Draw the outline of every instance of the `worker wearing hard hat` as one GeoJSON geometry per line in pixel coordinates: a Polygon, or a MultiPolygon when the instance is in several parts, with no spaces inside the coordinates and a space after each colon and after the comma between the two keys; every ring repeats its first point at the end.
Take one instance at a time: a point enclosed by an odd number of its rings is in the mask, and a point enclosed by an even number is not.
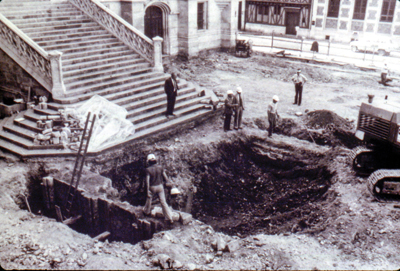
{"type": "Polygon", "coordinates": [[[225,107],[224,114],[225,118],[224,123],[224,130],[225,132],[230,130],[231,119],[233,112],[236,108],[237,105],[236,100],[236,99],[233,94],[234,94],[232,90],[228,90],[227,93],[227,97],[225,101],[225,107]]]}
{"type": "Polygon", "coordinates": [[[274,129],[276,125],[277,118],[279,118],[279,115],[277,111],[277,106],[279,101],[279,97],[276,95],[274,95],[271,102],[270,103],[267,110],[268,116],[269,127],[268,129],[269,137],[271,137],[274,129]]]}
{"type": "Polygon", "coordinates": [[[162,208],[165,219],[171,223],[173,223],[172,213],[169,207],[166,202],[166,198],[164,192],[163,181],[168,182],[168,177],[163,167],[157,164],[156,158],[154,154],[148,154],[147,161],[149,165],[146,169],[146,181],[147,197],[145,205],[143,211],[146,215],[150,215],[152,206],[152,199],[154,194],[158,195],[162,208]]]}
{"type": "Polygon", "coordinates": [[[235,110],[234,123],[234,129],[239,130],[237,129],[242,129],[241,125],[242,121],[242,117],[244,108],[244,103],[243,99],[242,88],[241,87],[237,87],[237,93],[235,98],[237,103],[237,106],[235,110]]]}

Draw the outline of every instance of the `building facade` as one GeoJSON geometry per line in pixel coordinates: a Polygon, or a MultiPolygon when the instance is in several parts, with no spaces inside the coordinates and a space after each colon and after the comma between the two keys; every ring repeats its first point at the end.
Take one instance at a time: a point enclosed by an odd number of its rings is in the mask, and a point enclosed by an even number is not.
{"type": "Polygon", "coordinates": [[[260,31],[267,33],[290,34],[309,38],[322,39],[330,38],[332,40],[347,42],[354,38],[366,37],[369,38],[389,38],[392,40],[396,40],[400,39],[400,1],[396,0],[247,0],[246,5],[245,27],[247,30],[260,31]]]}
{"type": "Polygon", "coordinates": [[[246,30],[255,31],[260,31],[269,33],[273,31],[279,34],[284,34],[295,35],[300,28],[308,30],[310,27],[310,16],[312,9],[312,0],[270,0],[266,1],[262,0],[251,0],[246,2],[246,22],[245,26],[246,30]]]}
{"type": "Polygon", "coordinates": [[[220,1],[212,0],[172,0],[162,1],[140,0],[101,0],[101,3],[151,38],[158,36],[163,38],[163,54],[175,55],[179,54],[191,57],[204,50],[220,48],[232,48],[235,44],[235,35],[238,28],[244,21],[244,10],[242,1],[234,0],[224,0],[220,1]]]}
{"type": "Polygon", "coordinates": [[[338,41],[348,42],[353,38],[372,38],[377,39],[381,38],[395,40],[400,39],[400,1],[396,0],[315,0],[315,4],[313,12],[313,18],[314,24],[310,31],[310,36],[321,39],[328,36],[338,41]]]}

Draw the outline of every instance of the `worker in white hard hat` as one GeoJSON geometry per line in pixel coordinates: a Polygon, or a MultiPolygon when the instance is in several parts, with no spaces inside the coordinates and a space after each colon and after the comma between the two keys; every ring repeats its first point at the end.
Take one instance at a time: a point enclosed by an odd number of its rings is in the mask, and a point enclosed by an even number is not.
{"type": "Polygon", "coordinates": [[[165,195],[164,190],[163,181],[168,182],[168,177],[164,169],[161,165],[157,164],[157,160],[154,154],[149,154],[147,157],[147,161],[149,166],[146,169],[146,182],[147,196],[145,205],[143,209],[144,214],[149,215],[151,214],[152,204],[152,199],[154,194],[157,194],[159,198],[165,219],[171,223],[173,223],[172,213],[171,210],[167,204],[165,195]]]}
{"type": "Polygon", "coordinates": [[[242,123],[242,118],[244,107],[244,101],[243,97],[242,88],[241,87],[237,87],[237,91],[235,99],[236,99],[237,105],[236,110],[235,108],[234,125],[234,129],[239,130],[237,129],[242,129],[241,125],[242,123]]]}
{"type": "Polygon", "coordinates": [[[234,94],[232,90],[228,90],[227,93],[227,97],[225,101],[225,107],[224,114],[225,118],[224,123],[224,130],[225,132],[230,130],[231,119],[233,112],[236,108],[237,105],[235,96],[232,94],[234,94]]]}
{"type": "Polygon", "coordinates": [[[276,125],[277,118],[279,118],[279,115],[277,111],[277,106],[279,101],[279,97],[276,95],[274,95],[272,99],[272,100],[268,106],[267,112],[268,114],[268,119],[269,125],[268,132],[270,138],[276,125]]]}

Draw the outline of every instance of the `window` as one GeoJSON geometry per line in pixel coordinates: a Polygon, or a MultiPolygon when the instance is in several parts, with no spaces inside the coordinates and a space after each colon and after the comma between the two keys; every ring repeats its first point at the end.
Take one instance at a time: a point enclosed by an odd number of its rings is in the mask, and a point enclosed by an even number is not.
{"type": "Polygon", "coordinates": [[[383,0],[381,15],[380,21],[383,22],[392,22],[393,20],[394,13],[396,2],[396,0],[383,0]]]}
{"type": "Polygon", "coordinates": [[[198,4],[197,21],[198,29],[207,29],[207,2],[199,2],[198,4]]]}
{"type": "Polygon", "coordinates": [[[327,16],[330,17],[338,18],[339,14],[340,2],[340,0],[329,0],[328,11],[328,12],[327,16]]]}
{"type": "Polygon", "coordinates": [[[365,18],[367,4],[367,0],[356,0],[355,3],[354,9],[353,18],[354,19],[364,20],[365,18]]]}

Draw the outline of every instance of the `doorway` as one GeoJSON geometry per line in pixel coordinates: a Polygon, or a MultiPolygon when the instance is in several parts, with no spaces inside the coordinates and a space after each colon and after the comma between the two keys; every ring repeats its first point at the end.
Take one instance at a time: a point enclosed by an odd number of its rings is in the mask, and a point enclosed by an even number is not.
{"type": "Polygon", "coordinates": [[[145,21],[145,35],[151,39],[154,37],[158,36],[162,38],[164,38],[163,24],[163,14],[161,8],[160,8],[156,6],[150,6],[150,7],[146,9],[144,21],[145,21]]]}
{"type": "Polygon", "coordinates": [[[299,26],[300,16],[300,12],[286,12],[285,20],[286,30],[286,34],[292,35],[296,35],[296,26],[299,26]]]}

